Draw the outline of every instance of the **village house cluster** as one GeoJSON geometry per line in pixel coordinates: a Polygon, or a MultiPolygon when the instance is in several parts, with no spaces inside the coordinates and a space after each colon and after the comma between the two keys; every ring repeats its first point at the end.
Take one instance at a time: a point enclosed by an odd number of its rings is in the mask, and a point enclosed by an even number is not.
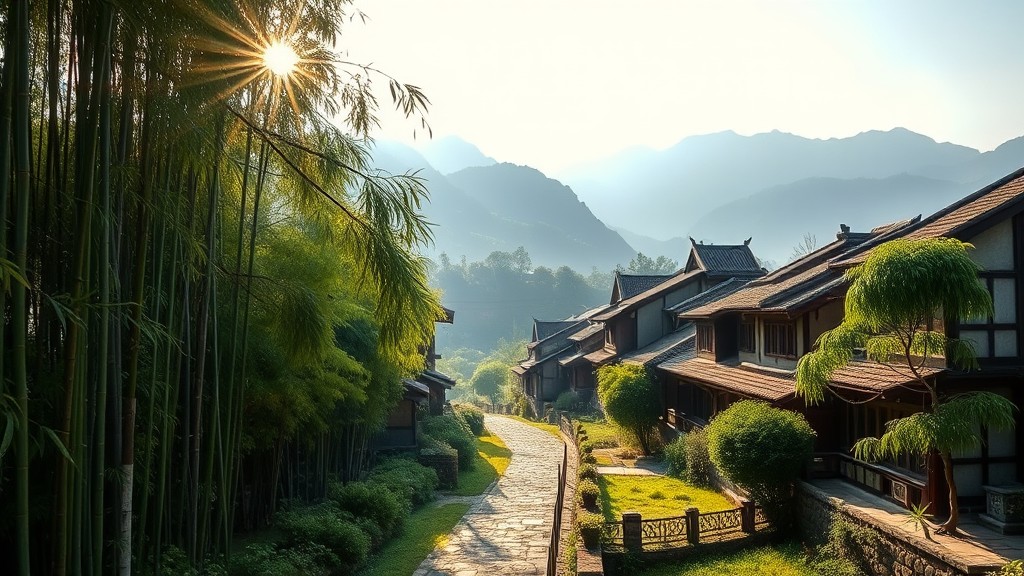
{"type": "MultiPolygon", "coordinates": [[[[593,397],[596,369],[612,363],[643,364],[661,385],[663,409],[662,424],[664,433],[681,433],[706,422],[738,399],[754,398],[803,413],[818,434],[812,476],[844,478],[868,491],[884,495],[906,507],[931,503],[940,514],[947,490],[940,462],[908,456],[892,462],[870,463],[853,458],[850,448],[857,439],[881,434],[887,421],[921,411],[927,402],[920,392],[903,386],[913,378],[906,368],[859,359],[833,374],[825,403],[810,407],[795,392],[795,370],[799,359],[814,348],[818,336],[842,323],[847,285],[843,274],[881,244],[899,238],[953,237],[974,244],[971,256],[979,267],[979,280],[991,293],[995,310],[988,318],[935,318],[931,328],[973,343],[981,369],[962,371],[937,358],[924,370],[944,394],[985,389],[1005,396],[1019,407],[1024,405],[1024,341],[1019,334],[1024,318],[1024,170],[1020,170],[925,218],[919,216],[859,233],[842,224],[834,241],[770,273],[761,268],[749,240],[733,245],[707,244],[693,241],[684,268],[667,277],[616,274],[609,304],[568,319],[554,322],[536,321],[526,360],[512,368],[538,415],[562,393],[572,390],[585,400],[593,397]]],[[[961,507],[984,509],[986,489],[1024,481],[1024,461],[1017,448],[1024,444],[1024,423],[1018,410],[1016,429],[1004,432],[981,430],[983,443],[972,452],[953,455],[961,507]]]]}

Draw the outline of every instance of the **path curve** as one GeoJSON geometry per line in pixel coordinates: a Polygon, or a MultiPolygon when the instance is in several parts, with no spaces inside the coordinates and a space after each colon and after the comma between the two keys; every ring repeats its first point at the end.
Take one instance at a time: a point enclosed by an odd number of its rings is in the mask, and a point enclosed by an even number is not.
{"type": "Polygon", "coordinates": [[[563,442],[549,433],[510,418],[488,414],[485,418],[486,427],[504,442],[512,453],[511,461],[504,475],[475,502],[453,530],[446,546],[434,550],[420,565],[412,576],[456,576],[543,575],[545,571],[558,483],[558,471],[563,455],[563,442]]]}

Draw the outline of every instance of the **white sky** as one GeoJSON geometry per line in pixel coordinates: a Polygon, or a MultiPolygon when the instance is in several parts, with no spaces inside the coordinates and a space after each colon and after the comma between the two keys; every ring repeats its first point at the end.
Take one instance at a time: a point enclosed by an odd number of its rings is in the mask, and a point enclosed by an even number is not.
{"type": "MultiPolygon", "coordinates": [[[[1024,133],[1024,1],[951,2],[946,0],[844,1],[705,0],[611,2],[602,0],[355,0],[371,20],[353,23],[341,41],[353,60],[372,64],[405,82],[421,86],[433,103],[429,117],[435,136],[457,134],[500,161],[529,164],[553,175],[569,166],[606,157],[631,146],[665,148],[690,135],[730,130],[746,135],[776,129],[814,138],[849,136],[867,130],[901,126],[935,138],[986,150],[1024,133]]],[[[411,142],[415,123],[386,113],[378,137],[411,142]]],[[[390,109],[385,81],[381,80],[381,107],[390,109]]]]}

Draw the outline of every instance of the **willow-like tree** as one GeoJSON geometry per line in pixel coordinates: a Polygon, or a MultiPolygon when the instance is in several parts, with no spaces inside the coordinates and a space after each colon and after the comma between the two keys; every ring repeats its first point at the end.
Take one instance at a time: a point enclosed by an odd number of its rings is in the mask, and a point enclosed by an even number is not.
{"type": "Polygon", "coordinates": [[[907,387],[923,394],[928,398],[928,410],[887,422],[881,438],[869,437],[858,440],[852,448],[857,459],[880,460],[907,454],[927,455],[935,451],[940,456],[949,493],[950,514],[940,530],[955,534],[959,522],[956,481],[953,471],[952,453],[979,446],[981,429],[1000,430],[1014,426],[1014,405],[1001,395],[985,391],[944,395],[933,378],[927,378],[925,368],[942,359],[958,367],[968,369],[979,367],[971,343],[950,337],[932,328],[938,313],[951,318],[987,317],[993,312],[990,294],[977,282],[978,267],[967,254],[973,246],[955,239],[935,238],[914,240],[900,239],[880,245],[859,265],[846,272],[850,285],[846,297],[843,323],[819,337],[814,351],[802,357],[797,367],[796,390],[810,404],[823,402],[832,373],[851,362],[856,349],[865,349],[868,359],[893,365],[913,377],[907,387]]]}

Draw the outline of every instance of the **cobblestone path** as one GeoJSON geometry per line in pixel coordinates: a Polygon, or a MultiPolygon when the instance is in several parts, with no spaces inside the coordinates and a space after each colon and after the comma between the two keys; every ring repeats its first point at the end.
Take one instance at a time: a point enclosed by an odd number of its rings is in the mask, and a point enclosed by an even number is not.
{"type": "Polygon", "coordinates": [[[563,445],[561,440],[544,431],[505,417],[487,414],[485,422],[488,429],[505,443],[512,453],[511,461],[504,475],[471,505],[470,509],[453,530],[446,546],[436,549],[421,563],[413,576],[461,576],[544,575],[558,483],[558,468],[562,463],[563,445]]]}

